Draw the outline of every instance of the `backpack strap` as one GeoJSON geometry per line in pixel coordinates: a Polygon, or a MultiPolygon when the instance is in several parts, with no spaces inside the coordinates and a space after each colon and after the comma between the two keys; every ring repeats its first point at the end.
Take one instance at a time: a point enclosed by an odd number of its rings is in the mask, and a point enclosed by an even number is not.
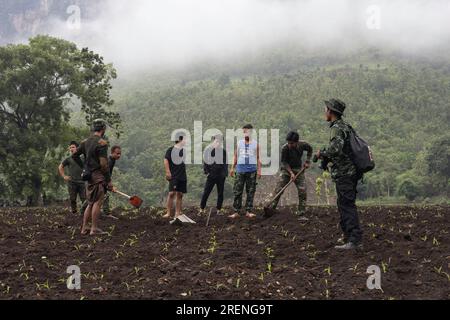
{"type": "Polygon", "coordinates": [[[81,159],[82,158],[77,158],[81,161],[79,162],[77,161],[71,157],[70,158],[72,163],[75,163],[77,165],[82,169],[84,168],[84,164],[81,159]]]}

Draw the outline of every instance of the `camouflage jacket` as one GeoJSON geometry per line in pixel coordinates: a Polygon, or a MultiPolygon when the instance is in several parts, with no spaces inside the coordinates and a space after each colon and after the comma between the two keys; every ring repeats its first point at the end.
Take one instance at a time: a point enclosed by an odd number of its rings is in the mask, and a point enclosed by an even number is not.
{"type": "Polygon", "coordinates": [[[329,159],[330,163],[332,163],[331,168],[331,177],[335,181],[344,176],[352,176],[356,174],[357,170],[350,157],[351,150],[348,141],[349,134],[351,129],[348,124],[341,119],[339,119],[330,124],[331,131],[329,147],[321,153],[321,156],[329,159]]]}

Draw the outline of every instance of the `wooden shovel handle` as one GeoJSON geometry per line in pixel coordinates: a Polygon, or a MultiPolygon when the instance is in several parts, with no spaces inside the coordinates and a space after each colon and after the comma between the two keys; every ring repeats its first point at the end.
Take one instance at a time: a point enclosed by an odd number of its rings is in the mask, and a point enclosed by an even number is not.
{"type": "Polygon", "coordinates": [[[116,190],[115,194],[116,193],[129,199],[131,199],[131,196],[128,195],[124,193],[117,190],[116,190]]]}
{"type": "Polygon", "coordinates": [[[305,172],[306,168],[307,167],[303,167],[303,169],[299,172],[296,174],[295,179],[291,179],[281,191],[273,198],[271,202],[272,202],[280,196],[301,174],[305,172]]]}

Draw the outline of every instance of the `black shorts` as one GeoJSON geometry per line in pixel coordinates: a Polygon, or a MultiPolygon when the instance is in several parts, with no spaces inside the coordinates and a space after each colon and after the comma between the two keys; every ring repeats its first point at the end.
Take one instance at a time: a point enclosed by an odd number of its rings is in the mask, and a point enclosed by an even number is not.
{"type": "Polygon", "coordinates": [[[183,180],[172,179],[169,183],[169,192],[180,192],[184,194],[188,193],[187,192],[187,181],[183,180]]]}

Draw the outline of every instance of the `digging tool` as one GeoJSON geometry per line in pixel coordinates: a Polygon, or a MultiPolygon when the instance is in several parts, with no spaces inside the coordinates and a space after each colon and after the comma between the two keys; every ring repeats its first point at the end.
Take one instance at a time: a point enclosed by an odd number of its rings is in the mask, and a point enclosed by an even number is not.
{"type": "Polygon", "coordinates": [[[171,221],[170,222],[171,225],[175,225],[190,224],[196,224],[196,222],[184,214],[183,214],[171,221]]]}
{"type": "Polygon", "coordinates": [[[124,197],[128,199],[130,204],[134,207],[136,208],[140,208],[142,206],[143,202],[143,200],[137,196],[130,196],[122,192],[116,190],[115,193],[124,197]]]}
{"type": "MultiPolygon", "coordinates": [[[[290,180],[283,188],[270,202],[271,203],[277,199],[280,195],[282,195],[287,188],[303,173],[305,172],[306,168],[307,167],[303,167],[303,169],[299,172],[296,174],[295,178],[290,180]]],[[[276,212],[276,211],[268,206],[271,204],[264,206],[264,215],[265,217],[269,217],[273,216],[276,212]]]]}
{"type": "Polygon", "coordinates": [[[184,223],[196,224],[197,223],[186,215],[184,214],[180,216],[179,219],[184,223]]]}
{"type": "Polygon", "coordinates": [[[209,225],[210,220],[212,211],[212,208],[210,208],[209,213],[206,224],[206,227],[210,226],[209,225]]]}

